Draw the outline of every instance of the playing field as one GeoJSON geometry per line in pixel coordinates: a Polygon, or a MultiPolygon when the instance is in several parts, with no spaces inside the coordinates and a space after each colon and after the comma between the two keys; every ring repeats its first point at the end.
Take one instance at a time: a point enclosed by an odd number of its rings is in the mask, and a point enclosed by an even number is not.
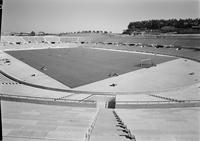
{"type": "MultiPolygon", "coordinates": [[[[115,73],[122,74],[136,70],[141,68],[139,64],[142,59],[151,59],[154,64],[158,64],[175,59],[177,58],[172,57],[153,55],[142,54],[136,53],[132,53],[115,51],[111,51],[92,49],[84,48],[78,47],[80,48],[65,48],[49,49],[29,50],[11,51],[7,51],[7,53],[22,61],[31,66],[44,73],[66,85],[73,88],[84,85],[101,80],[108,78],[111,75],[115,73]]],[[[19,72],[22,73],[24,72],[19,72]]]]}

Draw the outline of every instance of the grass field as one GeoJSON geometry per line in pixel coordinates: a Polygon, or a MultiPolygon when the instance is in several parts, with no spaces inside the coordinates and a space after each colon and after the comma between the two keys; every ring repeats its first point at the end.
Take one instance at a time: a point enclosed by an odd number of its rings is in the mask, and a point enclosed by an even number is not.
{"type": "Polygon", "coordinates": [[[151,55],[134,53],[130,53],[111,51],[100,50],[84,48],[71,48],[49,49],[31,50],[11,51],[7,51],[7,53],[24,62],[40,71],[41,71],[53,78],[70,87],[73,88],[84,85],[101,80],[108,78],[110,73],[113,74],[113,73],[122,74],[136,70],[141,69],[138,65],[142,59],[150,58],[154,63],[154,64],[158,64],[175,59],[175,58],[171,57],[151,55]],[[40,69],[44,67],[46,69],[40,69]]]}

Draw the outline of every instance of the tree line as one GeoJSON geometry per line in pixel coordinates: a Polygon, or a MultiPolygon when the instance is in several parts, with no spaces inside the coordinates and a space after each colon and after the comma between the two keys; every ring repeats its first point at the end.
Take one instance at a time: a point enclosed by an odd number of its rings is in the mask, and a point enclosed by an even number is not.
{"type": "Polygon", "coordinates": [[[200,18],[193,19],[189,18],[187,19],[182,19],[176,20],[178,19],[173,19],[163,20],[165,19],[157,20],[148,20],[142,21],[130,22],[127,29],[123,31],[123,34],[131,34],[136,31],[153,31],[170,32],[178,32],[176,33],[186,30],[191,32],[192,31],[196,31],[200,32],[200,18]]]}

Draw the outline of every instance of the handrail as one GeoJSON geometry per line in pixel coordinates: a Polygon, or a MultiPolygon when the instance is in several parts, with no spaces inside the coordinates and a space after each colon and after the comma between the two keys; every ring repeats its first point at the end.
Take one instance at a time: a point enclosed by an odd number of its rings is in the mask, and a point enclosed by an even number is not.
{"type": "Polygon", "coordinates": [[[183,100],[181,100],[168,97],[161,96],[157,95],[150,94],[148,95],[154,97],[167,100],[175,102],[186,102],[183,100]]]}
{"type": "Polygon", "coordinates": [[[99,109],[97,109],[97,111],[88,129],[87,128],[87,132],[86,132],[84,137],[84,141],[89,141],[91,135],[96,123],[97,118],[99,114],[99,109]]]}
{"type": "Polygon", "coordinates": [[[170,101],[118,101],[117,100],[116,105],[121,104],[142,104],[140,105],[145,104],[167,104],[176,103],[178,102],[170,101]]]}
{"type": "Polygon", "coordinates": [[[13,98],[22,99],[31,100],[46,101],[55,102],[59,103],[57,102],[66,103],[71,103],[69,102],[77,103],[97,103],[94,101],[82,101],[80,102],[80,100],[75,100],[65,99],[55,100],[55,98],[41,97],[26,96],[19,95],[7,94],[0,93],[1,98],[13,98]]]}
{"type": "Polygon", "coordinates": [[[113,110],[113,113],[118,123],[118,125],[116,125],[120,128],[124,128],[122,129],[127,131],[126,132],[125,136],[129,138],[127,139],[133,140],[131,141],[136,141],[136,137],[131,133],[130,129],[127,128],[127,124],[126,126],[123,121],[116,112],[117,111],[113,110]]]}
{"type": "Polygon", "coordinates": [[[10,94],[6,94],[0,93],[0,96],[3,97],[9,97],[20,98],[33,99],[47,100],[51,100],[54,101],[54,98],[42,97],[38,97],[28,96],[16,95],[10,94]]]}
{"type": "MultiPolygon", "coordinates": [[[[175,103],[179,103],[181,102],[171,101],[116,101],[116,104],[164,104],[175,103]]],[[[199,103],[200,101],[200,100],[182,100],[185,101],[181,103],[199,103]]]]}

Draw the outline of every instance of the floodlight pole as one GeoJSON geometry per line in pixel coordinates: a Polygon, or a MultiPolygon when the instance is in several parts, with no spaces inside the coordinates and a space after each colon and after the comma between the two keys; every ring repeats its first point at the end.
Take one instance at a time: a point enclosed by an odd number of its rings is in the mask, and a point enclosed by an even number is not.
{"type": "MultiPolygon", "coordinates": [[[[3,139],[3,135],[2,126],[2,121],[1,108],[1,96],[0,98],[0,131],[1,129],[0,134],[0,141],[4,140],[3,139]]],[[[2,12],[3,0],[0,0],[0,43],[1,41],[1,31],[2,17],[2,12]]]]}

